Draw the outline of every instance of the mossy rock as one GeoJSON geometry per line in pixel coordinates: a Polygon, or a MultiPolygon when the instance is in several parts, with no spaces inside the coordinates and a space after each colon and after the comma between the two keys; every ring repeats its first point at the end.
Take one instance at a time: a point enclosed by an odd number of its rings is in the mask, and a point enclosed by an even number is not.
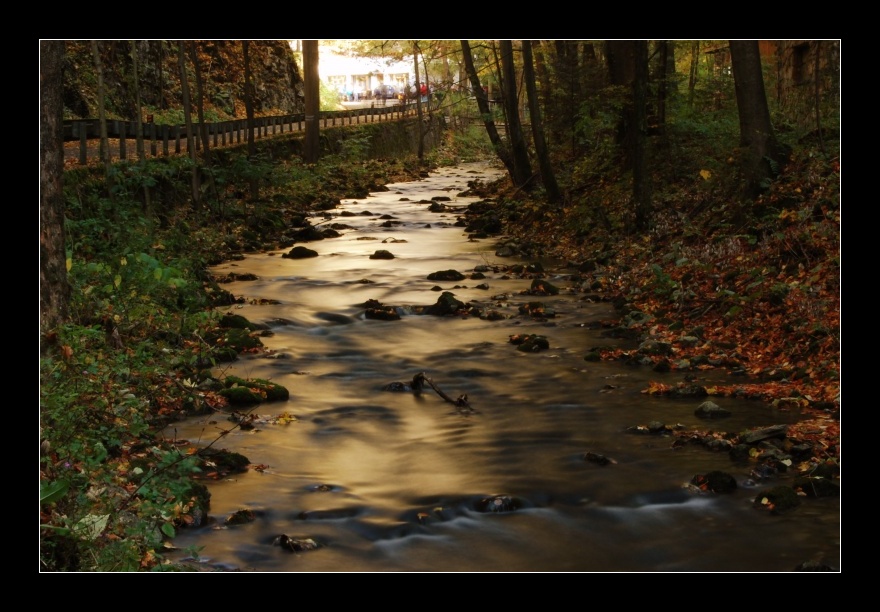
{"type": "Polygon", "coordinates": [[[227,330],[220,339],[221,343],[239,353],[246,350],[250,350],[263,347],[262,341],[257,337],[251,335],[249,330],[232,328],[227,330]]]}
{"type": "Polygon", "coordinates": [[[801,502],[797,493],[792,487],[786,486],[777,486],[759,493],[755,498],[753,504],[754,508],[764,508],[769,510],[773,514],[783,514],[788,512],[799,506],[801,502]]]}
{"type": "MultiPolygon", "coordinates": [[[[283,386],[264,379],[245,379],[234,376],[229,376],[224,379],[225,389],[220,392],[225,397],[230,397],[224,392],[229,392],[235,389],[244,389],[248,391],[257,398],[255,402],[247,402],[250,403],[258,403],[264,401],[285,401],[289,399],[289,390],[283,386]]],[[[240,398],[246,399],[247,395],[240,391],[234,391],[240,398]]]]}
{"type": "Polygon", "coordinates": [[[247,457],[239,453],[223,449],[203,448],[198,453],[202,463],[201,467],[204,473],[213,471],[221,473],[239,472],[243,472],[247,470],[247,466],[251,463],[247,457]]]}
{"type": "Polygon", "coordinates": [[[244,329],[254,331],[258,329],[258,326],[251,322],[246,318],[240,315],[232,314],[227,314],[223,316],[219,322],[219,326],[223,328],[227,328],[244,329]]]}
{"type": "Polygon", "coordinates": [[[805,476],[795,478],[793,485],[795,489],[799,489],[805,493],[808,497],[832,497],[839,496],[839,485],[835,482],[826,478],[805,476]]]}
{"type": "Polygon", "coordinates": [[[238,352],[233,348],[226,346],[228,347],[220,347],[215,350],[214,355],[216,361],[221,363],[226,362],[231,362],[236,360],[238,356],[238,352]]]}
{"type": "Polygon", "coordinates": [[[733,493],[737,488],[737,483],[734,477],[726,472],[715,470],[703,475],[695,475],[690,483],[703,490],[707,490],[716,493],[733,493]]]}
{"type": "Polygon", "coordinates": [[[261,403],[264,399],[259,393],[247,387],[239,386],[223,389],[218,393],[228,400],[231,405],[236,406],[247,406],[261,403]]]}
{"type": "Polygon", "coordinates": [[[225,520],[225,525],[239,525],[252,522],[256,519],[256,515],[253,510],[247,509],[243,509],[235,512],[227,517],[225,520]]]}

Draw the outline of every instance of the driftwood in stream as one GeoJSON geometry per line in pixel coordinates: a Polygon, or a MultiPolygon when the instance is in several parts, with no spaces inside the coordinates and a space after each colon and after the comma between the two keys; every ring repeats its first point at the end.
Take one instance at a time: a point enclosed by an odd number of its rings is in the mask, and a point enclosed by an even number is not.
{"type": "Polygon", "coordinates": [[[413,392],[417,394],[421,392],[425,383],[431,387],[441,398],[457,407],[469,410],[473,410],[469,404],[466,394],[460,395],[457,399],[453,399],[440,389],[423,371],[413,376],[412,383],[413,392]]]}

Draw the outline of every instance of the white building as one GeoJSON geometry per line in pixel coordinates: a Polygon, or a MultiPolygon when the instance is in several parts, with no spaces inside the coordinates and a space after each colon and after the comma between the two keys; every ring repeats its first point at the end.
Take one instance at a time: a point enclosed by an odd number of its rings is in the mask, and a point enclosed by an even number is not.
{"type": "MultiPolygon", "coordinates": [[[[335,53],[331,47],[319,43],[319,76],[326,85],[344,95],[350,94],[354,101],[372,97],[372,93],[382,85],[390,85],[397,92],[401,92],[409,84],[414,82],[413,71],[413,63],[411,58],[407,61],[397,61],[379,58],[352,57],[335,53]]],[[[294,50],[301,50],[300,41],[291,41],[291,45],[294,50]]]]}

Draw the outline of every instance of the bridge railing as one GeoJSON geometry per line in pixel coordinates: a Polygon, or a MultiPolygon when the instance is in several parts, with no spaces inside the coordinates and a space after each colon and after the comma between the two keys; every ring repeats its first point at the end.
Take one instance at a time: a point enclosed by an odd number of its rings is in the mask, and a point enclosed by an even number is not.
{"type": "MultiPolygon", "coordinates": [[[[321,111],[318,117],[319,125],[324,128],[374,122],[398,120],[416,113],[416,103],[397,105],[354,108],[337,111],[321,111]]],[[[145,155],[149,157],[189,154],[185,125],[173,124],[142,123],[145,155]]],[[[98,119],[65,120],[63,126],[65,142],[70,144],[78,142],[79,146],[65,146],[65,157],[84,165],[90,157],[99,157],[97,142],[100,138],[100,123],[98,119]]],[[[107,138],[113,140],[110,153],[112,159],[124,160],[136,156],[137,123],[133,121],[107,120],[107,138]]],[[[227,121],[205,123],[210,145],[215,148],[236,145],[247,141],[247,119],[236,119],[227,121]]],[[[254,138],[258,139],[304,130],[305,113],[254,118],[254,138]]],[[[202,123],[193,123],[193,138],[196,151],[202,147],[198,136],[202,123]]]]}

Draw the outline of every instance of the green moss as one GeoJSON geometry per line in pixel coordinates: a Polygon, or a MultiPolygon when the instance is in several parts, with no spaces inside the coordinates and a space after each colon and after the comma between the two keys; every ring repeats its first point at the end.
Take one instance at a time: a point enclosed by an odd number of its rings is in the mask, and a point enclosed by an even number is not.
{"type": "MultiPolygon", "coordinates": [[[[273,382],[263,379],[245,379],[234,376],[228,376],[223,383],[227,386],[220,394],[228,397],[226,393],[234,389],[245,389],[258,398],[257,402],[264,401],[286,401],[289,397],[289,390],[283,386],[273,382]]],[[[242,398],[247,397],[240,391],[235,393],[239,394],[242,398]]]]}
{"type": "Polygon", "coordinates": [[[219,394],[228,400],[230,404],[237,406],[259,404],[264,400],[261,395],[247,387],[239,386],[235,387],[227,388],[220,391],[219,394]]]}

